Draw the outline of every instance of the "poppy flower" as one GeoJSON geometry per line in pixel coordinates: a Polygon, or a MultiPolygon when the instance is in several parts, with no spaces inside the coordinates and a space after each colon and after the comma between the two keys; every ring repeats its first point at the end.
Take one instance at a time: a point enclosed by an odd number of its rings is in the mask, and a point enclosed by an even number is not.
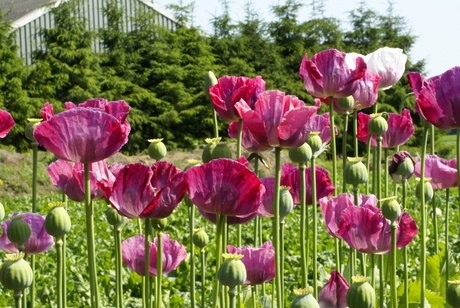
{"type": "MultiPolygon", "coordinates": [[[[49,165],[46,171],[50,176],[53,185],[63,190],[66,195],[73,201],[82,202],[85,200],[85,187],[84,182],[85,178],[84,173],[84,168],[83,164],[77,163],[73,164],[70,162],[62,160],[57,160],[49,165]]],[[[90,176],[90,180],[91,200],[99,200],[105,197],[96,183],[103,179],[109,181],[114,181],[115,177],[109,170],[104,160],[89,164],[90,176]]]]}
{"type": "Polygon", "coordinates": [[[403,179],[406,180],[411,177],[415,170],[415,163],[409,152],[405,151],[399,151],[394,154],[388,169],[388,171],[393,180],[394,181],[399,184],[402,183],[403,179]]]}
{"type": "Polygon", "coordinates": [[[9,132],[14,125],[15,123],[13,118],[10,113],[6,112],[8,111],[2,110],[0,108],[0,138],[4,138],[9,132]]]}
{"type": "Polygon", "coordinates": [[[185,179],[187,187],[189,199],[201,210],[208,213],[231,216],[242,217],[246,217],[256,212],[261,203],[262,197],[264,192],[264,188],[255,173],[239,162],[228,159],[216,159],[202,165],[193,167],[185,171],[185,179]]]}
{"type": "Polygon", "coordinates": [[[265,192],[262,199],[262,203],[260,207],[258,208],[257,212],[257,216],[266,218],[267,217],[273,217],[274,215],[273,207],[273,203],[275,184],[275,178],[273,177],[265,177],[260,179],[261,182],[265,189],[265,192]]]}
{"type": "MultiPolygon", "coordinates": [[[[436,190],[444,189],[453,187],[457,187],[457,159],[446,160],[435,155],[426,155],[425,162],[425,178],[431,178],[430,183],[433,189],[436,190]]],[[[414,174],[418,177],[420,177],[420,162],[415,163],[415,169],[414,174]]]]}
{"type": "MultiPolygon", "coordinates": [[[[40,254],[46,251],[54,245],[54,241],[52,236],[47,233],[45,229],[44,224],[46,216],[41,215],[34,213],[13,213],[13,217],[21,215],[23,220],[30,226],[31,232],[30,238],[24,243],[24,251],[27,255],[31,255],[40,254]]],[[[10,253],[14,253],[19,252],[17,244],[10,241],[7,236],[7,229],[12,220],[8,219],[2,223],[1,227],[3,231],[0,240],[0,249],[6,252],[10,253]]]]}
{"type": "Polygon", "coordinates": [[[234,106],[239,101],[243,99],[252,109],[253,107],[258,95],[265,90],[265,81],[259,76],[253,79],[245,77],[224,76],[218,79],[216,84],[209,88],[209,94],[213,103],[214,108],[221,119],[227,122],[238,121],[240,117],[234,106]]]}
{"type": "MultiPolygon", "coordinates": [[[[393,113],[388,113],[388,130],[382,134],[382,148],[393,148],[405,144],[411,137],[415,131],[409,110],[404,109],[401,115],[393,113]]],[[[358,113],[358,131],[357,136],[358,140],[366,144],[367,144],[369,135],[368,124],[371,119],[370,115],[363,113],[358,113]]],[[[375,134],[371,139],[371,147],[378,147],[375,134]]]]}
{"type": "MultiPolygon", "coordinates": [[[[251,221],[257,214],[257,212],[253,213],[249,215],[244,217],[230,216],[226,216],[227,220],[226,221],[228,225],[238,225],[245,224],[251,221]]],[[[199,213],[207,220],[213,223],[214,224],[216,224],[217,220],[217,216],[213,213],[209,213],[199,209],[199,213]]]]}
{"type": "Polygon", "coordinates": [[[331,276],[326,284],[322,288],[319,293],[318,297],[318,301],[319,307],[324,308],[347,308],[348,306],[346,302],[346,295],[350,286],[342,275],[338,271],[331,271],[331,276]]]}
{"type": "Polygon", "coordinates": [[[266,241],[262,246],[258,247],[244,246],[239,248],[229,245],[227,247],[228,253],[241,255],[245,256],[241,260],[246,267],[247,277],[243,284],[244,285],[258,285],[272,280],[276,276],[275,263],[275,250],[270,241],[266,241]]]}
{"type": "MultiPolygon", "coordinates": [[[[122,244],[122,258],[126,266],[128,267],[141,276],[145,276],[145,239],[144,235],[137,235],[124,240],[122,244]]],[[[169,234],[162,234],[162,273],[165,274],[175,270],[186,257],[186,251],[185,247],[176,241],[170,238],[169,234]]],[[[158,237],[156,235],[154,241],[149,243],[150,249],[150,267],[149,274],[156,276],[157,274],[157,270],[156,266],[158,237]]]]}
{"type": "Polygon", "coordinates": [[[34,131],[34,137],[36,141],[50,151],[59,158],[65,160],[80,163],[91,163],[105,159],[117,153],[128,140],[128,136],[130,129],[129,123],[126,121],[127,111],[129,107],[126,103],[120,101],[106,103],[105,109],[92,107],[76,107],[65,111],[51,117],[37,126],[34,131]]]}
{"type": "Polygon", "coordinates": [[[458,85],[460,82],[460,65],[447,71],[440,75],[427,79],[422,74],[413,72],[408,73],[409,83],[414,93],[416,100],[415,110],[427,121],[440,129],[447,130],[456,128],[460,128],[460,89],[458,85]]]}
{"type": "Polygon", "coordinates": [[[304,102],[293,96],[286,95],[282,92],[275,90],[260,93],[253,109],[243,100],[239,101],[235,106],[243,121],[243,125],[251,134],[254,141],[264,147],[270,147],[293,148],[298,147],[303,144],[307,140],[309,133],[306,124],[311,116],[315,115],[320,106],[319,102],[314,106],[306,106],[304,102]]]}
{"type": "MultiPolygon", "coordinates": [[[[253,137],[251,133],[243,123],[242,132],[242,146],[248,151],[252,153],[257,153],[269,150],[272,148],[268,145],[262,145],[257,142],[253,137]]],[[[229,124],[228,129],[228,135],[232,138],[237,139],[237,135],[238,131],[239,121],[234,121],[229,124]]]]}
{"type": "Polygon", "coordinates": [[[356,58],[353,69],[346,61],[346,53],[333,49],[329,49],[316,54],[309,60],[307,54],[303,59],[300,68],[300,76],[304,82],[305,87],[307,92],[316,97],[326,98],[331,97],[338,98],[350,96],[357,90],[357,80],[363,78],[366,71],[366,64],[361,57],[356,58]]]}
{"type": "MultiPolygon", "coordinates": [[[[330,122],[330,116],[329,112],[322,114],[318,114],[315,116],[310,118],[307,123],[307,127],[308,131],[313,132],[319,132],[319,136],[321,139],[323,143],[327,143],[331,141],[330,122]]],[[[338,136],[338,130],[336,126],[334,128],[334,134],[338,136]]]]}

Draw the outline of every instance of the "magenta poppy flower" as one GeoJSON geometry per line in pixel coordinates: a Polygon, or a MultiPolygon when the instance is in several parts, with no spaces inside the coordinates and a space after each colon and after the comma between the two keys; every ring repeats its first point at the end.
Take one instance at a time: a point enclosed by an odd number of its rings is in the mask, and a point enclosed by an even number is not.
{"type": "Polygon", "coordinates": [[[447,130],[456,128],[460,128],[460,89],[457,84],[460,84],[460,65],[447,71],[440,75],[425,80],[425,78],[422,74],[413,72],[408,73],[409,83],[414,93],[417,103],[415,109],[423,118],[436,127],[440,129],[447,130]]]}
{"type": "Polygon", "coordinates": [[[11,130],[15,123],[13,118],[10,113],[6,112],[8,111],[2,110],[0,108],[0,138],[4,138],[9,132],[11,130]]]}
{"type": "Polygon", "coordinates": [[[260,179],[261,182],[265,189],[265,193],[263,194],[262,203],[260,207],[258,208],[257,212],[257,216],[262,217],[272,217],[274,216],[273,205],[274,191],[275,185],[275,178],[273,177],[265,177],[260,179]]]}
{"type": "Polygon", "coordinates": [[[235,106],[243,120],[243,124],[251,134],[256,143],[266,147],[272,147],[293,148],[298,147],[304,143],[307,139],[309,134],[306,125],[310,117],[314,116],[319,108],[320,104],[313,106],[306,106],[304,102],[293,96],[286,95],[282,92],[275,90],[260,93],[253,109],[243,100],[239,101],[235,106]]]}
{"type": "Polygon", "coordinates": [[[257,212],[262,200],[264,188],[255,173],[239,162],[228,159],[216,159],[205,164],[188,169],[185,173],[185,179],[190,200],[202,211],[214,214],[241,217],[246,217],[257,212]]]}
{"type": "Polygon", "coordinates": [[[130,129],[129,123],[126,120],[128,105],[122,101],[118,102],[108,102],[105,109],[90,107],[76,107],[53,116],[48,120],[41,123],[34,129],[34,138],[43,146],[59,158],[65,160],[80,163],[91,163],[105,159],[117,153],[128,140],[128,136],[130,129]]]}
{"type": "MultiPolygon", "coordinates": [[[[355,206],[347,207],[341,214],[341,220],[338,224],[338,235],[352,248],[362,253],[377,254],[385,254],[391,252],[391,230],[390,223],[382,216],[381,209],[371,205],[355,206]]],[[[397,226],[396,231],[396,246],[400,248],[410,244],[418,231],[415,221],[408,213],[403,212],[396,221],[397,226]]]]}
{"type": "MultiPolygon", "coordinates": [[[[457,159],[447,160],[439,157],[435,155],[426,155],[425,162],[425,178],[431,178],[430,182],[434,190],[446,189],[447,188],[457,187],[458,178],[457,177],[457,159]]],[[[415,169],[414,174],[418,177],[420,177],[420,162],[415,163],[415,169]]]]}
{"type": "Polygon", "coordinates": [[[43,105],[45,106],[40,110],[43,120],[43,121],[47,121],[52,117],[55,115],[54,112],[54,106],[51,104],[47,102],[43,105]]]}
{"type": "Polygon", "coordinates": [[[319,293],[318,297],[318,301],[319,307],[324,308],[347,308],[348,306],[346,302],[346,295],[350,286],[342,275],[338,271],[331,271],[331,276],[326,284],[322,288],[319,293]]]}
{"type": "MultiPolygon", "coordinates": [[[[405,144],[411,137],[415,131],[409,110],[404,109],[401,115],[392,113],[388,113],[389,117],[387,121],[388,125],[388,130],[382,134],[382,148],[393,148],[405,144]]],[[[371,119],[371,116],[364,113],[358,113],[358,131],[357,136],[358,140],[366,144],[367,144],[369,135],[368,124],[371,119]]],[[[375,134],[371,139],[371,147],[378,147],[375,134]]]]}
{"type": "MultiPolygon", "coordinates": [[[[245,224],[251,221],[258,213],[256,212],[244,217],[228,216],[226,216],[228,226],[229,225],[240,225],[245,224]]],[[[216,214],[206,212],[200,209],[199,208],[199,213],[207,220],[213,223],[214,224],[216,224],[217,220],[217,218],[216,214]]]]}
{"type": "Polygon", "coordinates": [[[227,248],[228,253],[241,255],[245,256],[241,260],[246,267],[247,277],[243,284],[244,285],[258,285],[272,280],[276,276],[275,263],[275,250],[270,241],[266,241],[262,246],[258,247],[245,246],[238,248],[228,245],[227,248]]]}
{"type": "MultiPolygon", "coordinates": [[[[242,146],[248,151],[252,153],[257,153],[269,150],[271,149],[271,147],[267,145],[263,145],[256,142],[258,141],[253,137],[251,133],[243,123],[242,132],[242,146]]],[[[232,138],[237,139],[237,135],[238,131],[239,121],[235,121],[231,123],[230,123],[228,127],[228,135],[232,138]]]]}
{"type": "MultiPolygon", "coordinates": [[[[79,163],[74,164],[70,162],[62,160],[57,160],[49,165],[46,171],[50,176],[53,185],[63,190],[66,195],[72,200],[79,202],[83,202],[85,199],[85,187],[84,182],[85,178],[84,173],[84,165],[79,163]]],[[[96,183],[102,180],[113,181],[115,180],[114,175],[110,172],[104,159],[102,161],[91,163],[89,167],[90,171],[90,181],[91,199],[96,200],[104,199],[104,195],[96,183]]]]}
{"type": "Polygon", "coordinates": [[[300,68],[300,76],[303,80],[307,92],[314,96],[323,98],[332,97],[338,98],[352,95],[357,89],[357,80],[363,78],[366,70],[366,64],[362,58],[357,58],[354,64],[354,68],[351,68],[346,61],[346,53],[338,51],[334,49],[329,49],[316,54],[309,60],[307,54],[303,59],[300,68]]]}
{"type": "MultiPolygon", "coordinates": [[[[310,118],[306,125],[309,132],[319,132],[319,136],[321,139],[323,143],[327,143],[331,141],[330,122],[330,115],[328,111],[327,113],[319,115],[318,113],[316,116],[310,118]]],[[[338,130],[336,126],[334,128],[334,134],[338,136],[338,130]]]]}
{"type": "MultiPolygon", "coordinates": [[[[122,244],[122,257],[125,265],[141,276],[145,276],[145,239],[144,235],[137,235],[124,240],[122,244]]],[[[185,247],[176,241],[170,238],[169,234],[162,234],[162,273],[165,274],[175,270],[186,257],[186,251],[185,247]]],[[[158,237],[155,235],[154,243],[150,242],[150,269],[149,271],[150,275],[157,276],[157,270],[156,266],[157,260],[157,249],[158,237]]]]}
{"type": "Polygon", "coordinates": [[[170,215],[180,202],[184,196],[186,187],[183,178],[185,174],[172,164],[164,161],[158,161],[150,167],[141,163],[129,164],[118,170],[118,174],[113,182],[103,180],[99,182],[99,186],[113,207],[123,216],[133,219],[140,218],[144,219],[149,218],[164,218],[170,215]]]}
{"type": "MultiPolygon", "coordinates": [[[[13,213],[13,217],[21,215],[23,220],[29,224],[31,231],[31,235],[29,239],[24,243],[24,251],[27,255],[31,255],[40,254],[46,251],[54,245],[54,241],[52,236],[47,233],[45,229],[44,224],[46,216],[44,216],[34,213],[13,213]]],[[[0,240],[0,249],[6,252],[10,253],[14,253],[19,252],[17,244],[13,243],[8,239],[7,234],[7,229],[12,220],[10,218],[2,223],[1,227],[3,231],[0,240]]]]}
{"type": "MultiPolygon", "coordinates": [[[[291,163],[285,163],[282,167],[282,172],[281,185],[286,186],[291,188],[290,191],[295,205],[300,205],[300,172],[298,167],[294,167],[291,163]]],[[[335,190],[328,173],[324,168],[316,167],[316,181],[317,201],[322,198],[331,196],[335,190]]],[[[306,204],[309,205],[313,204],[312,199],[311,173],[312,172],[310,167],[305,169],[306,177],[306,204]]]]}
{"type": "Polygon", "coordinates": [[[399,151],[394,154],[388,169],[388,171],[393,180],[394,181],[399,184],[404,180],[409,179],[412,175],[415,169],[415,163],[409,152],[405,151],[399,151]],[[407,163],[406,160],[410,160],[407,163]]]}
{"type": "Polygon", "coordinates": [[[252,108],[257,99],[258,94],[265,91],[265,81],[259,76],[253,79],[245,77],[224,76],[218,79],[218,83],[209,88],[209,94],[213,102],[214,108],[221,119],[227,122],[237,121],[241,118],[235,108],[235,104],[242,99],[252,108]]]}

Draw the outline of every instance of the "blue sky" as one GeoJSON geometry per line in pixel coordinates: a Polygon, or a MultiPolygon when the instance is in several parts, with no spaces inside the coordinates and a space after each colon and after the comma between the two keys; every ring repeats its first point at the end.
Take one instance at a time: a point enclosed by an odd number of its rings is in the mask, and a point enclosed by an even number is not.
{"type": "MultiPolygon", "coordinates": [[[[409,56],[413,62],[424,58],[427,62],[426,70],[428,77],[440,74],[455,66],[460,66],[460,1],[454,0],[393,0],[394,15],[404,17],[412,34],[417,36],[417,40],[409,56]]],[[[195,16],[194,25],[208,31],[212,29],[210,22],[213,16],[219,16],[222,12],[222,6],[220,0],[194,0],[195,5],[194,16],[195,16]]],[[[360,0],[324,0],[326,17],[335,17],[344,21],[342,26],[347,27],[346,21],[349,11],[359,6],[360,0]]],[[[263,20],[270,21],[273,17],[270,12],[271,5],[285,4],[285,0],[251,0],[253,6],[263,20]]],[[[235,21],[244,20],[246,0],[229,0],[231,15],[235,21]]],[[[366,0],[367,6],[381,14],[385,14],[388,4],[388,0],[366,0]]],[[[300,16],[304,15],[307,21],[311,16],[311,6],[312,0],[304,0],[305,5],[301,12],[300,16]]],[[[179,4],[181,0],[155,0],[155,4],[165,7],[170,4],[179,4]]],[[[190,4],[193,0],[182,0],[183,4],[190,4]]]]}

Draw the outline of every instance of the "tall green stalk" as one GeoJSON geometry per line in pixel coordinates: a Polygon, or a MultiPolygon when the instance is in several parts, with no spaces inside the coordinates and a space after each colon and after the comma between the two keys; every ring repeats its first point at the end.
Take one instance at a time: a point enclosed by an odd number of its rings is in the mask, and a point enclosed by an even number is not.
{"type": "Polygon", "coordinates": [[[121,228],[114,227],[115,250],[116,273],[116,308],[123,308],[123,294],[122,273],[123,264],[122,255],[122,245],[121,228]]]}
{"type": "MultiPolygon", "coordinates": [[[[347,144],[348,132],[348,124],[349,116],[347,111],[344,116],[344,125],[342,133],[342,178],[343,188],[342,192],[346,194],[346,187],[345,183],[344,174],[345,166],[347,162],[347,153],[346,148],[347,144]]],[[[314,294],[314,297],[317,298],[316,294],[314,294]]],[[[355,139],[356,141],[356,138],[352,138],[355,139]]]]}
{"type": "MultiPolygon", "coordinates": [[[[334,116],[333,101],[333,97],[329,97],[329,101],[330,123],[330,131],[331,139],[332,161],[332,167],[333,171],[332,174],[332,178],[333,186],[337,188],[337,174],[336,147],[335,131],[334,129],[335,125],[334,116]]],[[[333,195],[337,195],[337,189],[336,189],[333,195]]]]}
{"type": "Polygon", "coordinates": [[[354,148],[354,157],[358,157],[359,156],[358,151],[358,140],[356,136],[357,136],[358,130],[358,121],[357,110],[354,110],[353,128],[353,132],[354,148]]]}
{"type": "Polygon", "coordinates": [[[148,218],[144,220],[144,234],[145,240],[144,244],[145,254],[144,273],[143,286],[144,284],[143,293],[143,308],[151,308],[151,296],[150,289],[151,291],[150,268],[150,249],[151,227],[151,220],[148,218]]]}
{"type": "MultiPolygon", "coordinates": [[[[377,199],[380,200],[381,198],[381,161],[382,143],[382,139],[381,135],[376,135],[377,146],[377,150],[375,162],[375,174],[376,184],[375,191],[377,199]]],[[[379,274],[379,301],[380,307],[384,307],[384,295],[385,297],[384,288],[385,283],[384,276],[384,264],[383,255],[377,256],[378,260],[379,274]]]]}
{"type": "Polygon", "coordinates": [[[205,308],[205,304],[206,298],[205,294],[206,290],[205,286],[206,278],[206,266],[205,251],[203,247],[201,250],[200,248],[200,252],[201,272],[201,295],[200,293],[201,301],[201,308],[205,308]]]}
{"type": "Polygon", "coordinates": [[[277,307],[284,307],[284,291],[282,287],[283,274],[281,270],[281,262],[285,262],[279,257],[281,256],[280,233],[279,227],[280,223],[280,189],[281,167],[281,148],[277,147],[275,150],[275,185],[273,205],[274,212],[273,225],[274,240],[275,256],[275,266],[276,270],[275,283],[275,292],[277,307]]]}
{"type": "Polygon", "coordinates": [[[449,263],[450,259],[449,242],[449,217],[450,213],[449,208],[449,192],[450,194],[449,188],[446,189],[445,214],[445,261],[446,265],[445,278],[446,289],[448,287],[449,273],[450,268],[449,263]]]}
{"type": "Polygon", "coordinates": [[[317,256],[318,252],[317,247],[318,246],[317,239],[318,238],[317,205],[316,201],[317,199],[316,174],[316,169],[315,156],[312,156],[311,161],[311,185],[312,207],[312,216],[313,246],[312,264],[313,266],[313,293],[315,298],[318,298],[318,267],[317,256]]]}
{"type": "Polygon", "coordinates": [[[397,245],[396,232],[397,225],[394,221],[391,224],[391,276],[390,280],[391,294],[391,307],[398,307],[398,301],[396,283],[397,277],[396,273],[397,261],[397,250],[396,243],[397,245]]]}
{"type": "Polygon", "coordinates": [[[161,308],[162,306],[162,283],[163,265],[162,267],[163,258],[162,253],[163,255],[163,248],[162,233],[160,230],[157,234],[157,260],[156,258],[157,273],[156,280],[157,278],[156,290],[156,294],[155,298],[156,304],[156,308],[161,308]]]}
{"type": "Polygon", "coordinates": [[[91,308],[99,307],[99,295],[96,268],[95,248],[94,241],[94,223],[92,203],[91,199],[91,195],[89,163],[84,163],[85,185],[85,199],[86,221],[87,246],[88,254],[89,275],[90,279],[91,303],[91,308]]]}
{"type": "Polygon", "coordinates": [[[190,307],[195,308],[196,305],[195,292],[196,289],[195,284],[196,271],[195,266],[195,259],[193,238],[195,226],[194,227],[195,215],[195,208],[191,201],[187,196],[184,199],[185,204],[188,206],[189,214],[189,227],[190,249],[190,296],[191,300],[190,307]]]}
{"type": "MultiPolygon", "coordinates": [[[[216,274],[222,263],[222,253],[224,245],[223,242],[224,233],[227,231],[225,226],[227,217],[223,215],[216,215],[216,248],[215,252],[216,266],[216,274]]],[[[211,307],[217,308],[220,297],[220,293],[222,289],[222,286],[217,278],[217,273],[214,278],[214,285],[212,298],[213,306],[211,307]]]]}
{"type": "MultiPolygon", "coordinates": [[[[66,246],[67,248],[66,241],[66,236],[65,234],[62,238],[63,245],[62,248],[62,278],[63,282],[61,286],[62,290],[63,303],[62,307],[65,308],[67,307],[67,281],[66,260],[66,246]]],[[[62,191],[62,202],[64,203],[64,207],[67,209],[68,198],[66,194],[62,191]]]]}
{"type": "MultiPolygon", "coordinates": [[[[405,308],[409,308],[409,290],[408,283],[409,285],[408,268],[408,260],[407,245],[402,248],[403,253],[404,273],[404,296],[403,294],[405,308]]],[[[407,188],[407,181],[404,177],[401,184],[402,186],[402,208],[405,209],[407,200],[406,198],[407,188]]]]}
{"type": "Polygon", "coordinates": [[[57,291],[56,289],[57,297],[57,304],[58,308],[62,308],[63,304],[62,283],[63,283],[62,268],[63,270],[62,261],[62,255],[63,245],[62,240],[56,240],[55,246],[56,248],[57,269],[56,280],[57,278],[57,291]]]}
{"type": "Polygon", "coordinates": [[[307,215],[308,211],[306,203],[306,173],[305,175],[306,165],[304,164],[299,164],[300,182],[300,209],[301,213],[300,218],[300,248],[301,256],[302,288],[306,288],[308,283],[308,275],[307,266],[308,262],[307,260],[308,240],[307,215]]]}
{"type": "MultiPolygon", "coordinates": [[[[31,143],[33,155],[32,181],[32,212],[35,213],[37,212],[37,185],[38,163],[38,144],[35,140],[31,143]]],[[[35,308],[35,295],[36,291],[35,278],[29,288],[30,297],[30,301],[29,308],[35,308]]],[[[35,273],[35,269],[36,259],[35,255],[30,255],[30,265],[33,272],[35,273]]],[[[24,295],[24,301],[27,301],[27,297],[24,295]]]]}

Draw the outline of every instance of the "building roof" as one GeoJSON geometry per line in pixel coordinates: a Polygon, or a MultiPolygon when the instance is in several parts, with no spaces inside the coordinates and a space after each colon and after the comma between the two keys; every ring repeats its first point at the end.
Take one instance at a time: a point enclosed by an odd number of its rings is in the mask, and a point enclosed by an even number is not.
{"type": "Polygon", "coordinates": [[[49,3],[56,2],[51,0],[0,0],[0,8],[3,12],[4,16],[3,20],[8,21],[16,21],[23,17],[32,13],[37,10],[41,9],[45,5],[49,3]]]}

